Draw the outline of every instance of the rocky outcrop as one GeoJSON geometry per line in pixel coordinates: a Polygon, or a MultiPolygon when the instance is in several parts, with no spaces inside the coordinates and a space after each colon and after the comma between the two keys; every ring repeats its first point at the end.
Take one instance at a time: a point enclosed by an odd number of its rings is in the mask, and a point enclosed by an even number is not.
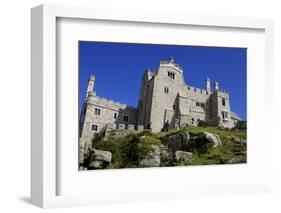
{"type": "Polygon", "coordinates": [[[192,154],[191,152],[177,151],[175,153],[175,160],[179,163],[185,163],[189,162],[192,158],[192,154]]]}
{"type": "Polygon", "coordinates": [[[244,162],[241,157],[235,157],[231,159],[226,162],[227,164],[231,164],[244,163],[244,162]]]}
{"type": "Polygon", "coordinates": [[[180,151],[193,152],[193,151],[204,152],[208,150],[208,149],[212,147],[216,147],[221,145],[221,141],[219,136],[218,135],[207,132],[202,132],[194,133],[191,135],[186,131],[182,132],[178,132],[172,135],[170,135],[164,138],[164,142],[172,153],[173,157],[175,157],[175,153],[176,151],[180,151]]]}
{"type": "Polygon", "coordinates": [[[105,168],[110,162],[111,164],[112,154],[112,153],[108,151],[99,150],[93,149],[93,152],[91,156],[91,160],[89,164],[88,168],[93,169],[100,169],[105,168]]]}
{"type": "Polygon", "coordinates": [[[198,132],[196,129],[182,129],[178,131],[173,131],[165,133],[156,133],[146,132],[125,136],[124,138],[110,137],[107,141],[103,138],[95,144],[93,143],[93,147],[86,153],[84,162],[80,166],[80,170],[88,169],[121,168],[155,167],[203,164],[228,164],[243,163],[247,162],[247,148],[246,135],[242,132],[237,132],[233,130],[228,130],[225,132],[221,132],[225,130],[206,128],[200,128],[198,132]],[[222,146],[221,148],[212,151],[212,148],[222,146]],[[218,134],[222,135],[222,138],[220,138],[218,134]],[[114,158],[112,159],[112,154],[114,158]]]}
{"type": "Polygon", "coordinates": [[[228,137],[232,142],[240,144],[245,144],[246,146],[247,142],[247,141],[238,137],[228,137]]]}
{"type": "Polygon", "coordinates": [[[208,141],[214,144],[213,148],[214,147],[221,146],[222,144],[219,136],[218,135],[207,132],[203,132],[203,133],[208,141]]]}
{"type": "Polygon", "coordinates": [[[144,159],[140,161],[140,166],[143,167],[159,167],[161,162],[161,158],[160,153],[161,155],[161,150],[159,146],[151,145],[150,149],[147,155],[144,159]]]}
{"type": "Polygon", "coordinates": [[[166,144],[168,148],[173,154],[173,156],[176,151],[184,150],[188,150],[189,148],[190,134],[186,131],[182,132],[179,132],[175,134],[168,136],[164,139],[164,143],[166,144]]]}

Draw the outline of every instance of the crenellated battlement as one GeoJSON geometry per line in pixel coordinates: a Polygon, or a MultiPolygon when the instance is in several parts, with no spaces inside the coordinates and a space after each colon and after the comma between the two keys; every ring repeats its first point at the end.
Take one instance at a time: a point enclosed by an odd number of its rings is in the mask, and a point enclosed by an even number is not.
{"type": "Polygon", "coordinates": [[[208,91],[204,89],[191,86],[187,85],[186,84],[186,89],[191,92],[195,93],[199,95],[201,94],[204,95],[208,95],[212,93],[213,92],[208,91]]]}
{"type": "Polygon", "coordinates": [[[112,106],[113,105],[122,109],[128,108],[127,109],[135,110],[138,108],[125,104],[124,104],[120,102],[109,99],[103,97],[95,96],[89,96],[87,102],[88,103],[93,103],[108,104],[112,106]]]}
{"type": "Polygon", "coordinates": [[[169,65],[173,66],[179,70],[182,71],[183,70],[180,65],[175,63],[174,61],[174,57],[171,56],[169,61],[164,60],[160,61],[160,65],[169,65]]]}

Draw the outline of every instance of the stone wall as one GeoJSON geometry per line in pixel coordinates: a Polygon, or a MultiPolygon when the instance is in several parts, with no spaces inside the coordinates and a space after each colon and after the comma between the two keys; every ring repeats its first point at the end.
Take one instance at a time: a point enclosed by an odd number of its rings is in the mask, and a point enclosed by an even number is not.
{"type": "Polygon", "coordinates": [[[143,125],[147,129],[150,122],[151,109],[153,94],[154,82],[154,78],[155,73],[149,70],[144,73],[144,75],[142,81],[140,93],[138,108],[138,124],[143,125]]]}
{"type": "Polygon", "coordinates": [[[215,103],[215,105],[213,109],[213,114],[214,112],[217,116],[219,123],[221,126],[230,128],[234,127],[234,123],[231,117],[231,110],[230,105],[229,94],[225,92],[221,91],[217,90],[219,91],[215,91],[213,99],[215,103]],[[222,114],[223,112],[227,113],[227,118],[223,118],[222,114]],[[223,98],[224,100],[225,105],[223,105],[223,98]]]}
{"type": "Polygon", "coordinates": [[[91,141],[95,134],[103,130],[108,123],[122,126],[123,124],[125,130],[132,126],[133,124],[134,128],[137,124],[137,108],[132,107],[124,104],[96,96],[92,92],[88,97],[85,104],[85,114],[80,116],[84,116],[84,121],[81,125],[83,126],[80,129],[81,133],[80,134],[80,144],[81,148],[86,148],[91,145],[91,141]],[[124,120],[124,116],[128,116],[128,120],[124,120]],[[94,125],[96,125],[97,129],[94,129],[94,125]]]}
{"type": "Polygon", "coordinates": [[[178,96],[184,89],[185,82],[184,81],[182,70],[177,66],[171,62],[169,63],[161,63],[159,69],[154,77],[154,84],[152,98],[151,115],[151,119],[150,119],[152,131],[156,132],[161,131],[166,121],[169,121],[170,126],[175,126],[174,122],[177,118],[178,113],[176,111],[178,108],[178,96]],[[168,74],[170,72],[174,74],[174,78],[169,77],[168,74]],[[165,88],[168,88],[168,92],[165,92],[165,88]]]}

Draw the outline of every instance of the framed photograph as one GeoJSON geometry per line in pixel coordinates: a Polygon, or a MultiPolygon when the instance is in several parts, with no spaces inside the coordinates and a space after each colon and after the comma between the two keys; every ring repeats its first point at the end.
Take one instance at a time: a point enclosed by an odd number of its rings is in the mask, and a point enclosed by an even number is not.
{"type": "Polygon", "coordinates": [[[271,95],[273,72],[273,22],[269,19],[205,16],[181,14],[165,14],[142,11],[129,11],[45,5],[31,9],[32,37],[32,129],[31,196],[33,204],[42,207],[70,206],[125,202],[138,202],[148,200],[180,199],[189,197],[237,195],[270,192],[271,181],[270,148],[270,129],[267,125],[272,118],[272,113],[266,109],[275,102],[271,95]]]}

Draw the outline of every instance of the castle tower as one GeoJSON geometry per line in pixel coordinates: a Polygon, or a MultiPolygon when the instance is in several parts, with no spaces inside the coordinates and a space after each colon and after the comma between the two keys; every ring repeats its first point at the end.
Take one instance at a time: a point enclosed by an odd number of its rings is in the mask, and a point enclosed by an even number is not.
{"type": "Polygon", "coordinates": [[[87,89],[86,98],[92,93],[94,92],[94,90],[95,76],[93,75],[91,75],[88,81],[88,85],[87,89]]]}
{"type": "Polygon", "coordinates": [[[218,82],[214,82],[214,91],[218,91],[219,90],[219,86],[218,82]]]}
{"type": "Polygon", "coordinates": [[[208,77],[206,80],[206,91],[210,92],[211,91],[210,80],[208,77]]]}

